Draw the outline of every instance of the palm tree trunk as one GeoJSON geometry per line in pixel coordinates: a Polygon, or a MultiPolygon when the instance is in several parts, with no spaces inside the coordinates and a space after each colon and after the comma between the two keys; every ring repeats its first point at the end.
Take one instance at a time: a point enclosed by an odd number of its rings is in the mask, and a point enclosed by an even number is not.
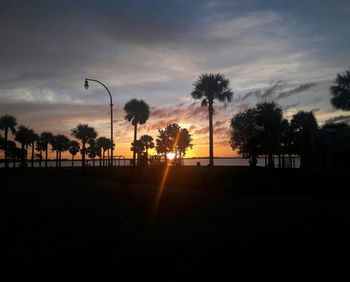
{"type": "Polygon", "coordinates": [[[82,158],[82,167],[85,167],[85,142],[82,142],[82,152],[81,150],[82,158]]]}
{"type": "Polygon", "coordinates": [[[22,150],[21,155],[21,166],[22,168],[26,165],[24,165],[25,163],[24,158],[25,160],[25,146],[22,142],[21,147],[21,152],[22,150]]]}
{"type": "Polygon", "coordinates": [[[32,169],[34,166],[34,155],[35,145],[35,141],[33,141],[32,144],[32,149],[31,164],[32,169]]]}
{"type": "Polygon", "coordinates": [[[42,151],[40,148],[39,157],[39,167],[43,166],[42,165],[42,151]]]}
{"type": "Polygon", "coordinates": [[[214,158],[213,145],[213,103],[211,102],[209,102],[209,108],[208,106],[209,114],[209,156],[210,160],[209,164],[211,168],[212,167],[214,166],[214,161],[213,156],[214,158]]]}
{"type": "Polygon", "coordinates": [[[45,147],[45,166],[47,169],[48,157],[48,144],[46,144],[45,147]]]}
{"type": "Polygon", "coordinates": [[[4,154],[5,162],[5,168],[8,168],[8,129],[5,125],[5,150],[4,154]]]}
{"type": "Polygon", "coordinates": [[[72,167],[74,167],[74,155],[72,153],[72,158],[71,163],[72,161],[71,165],[72,163],[72,167]]]}
{"type": "Polygon", "coordinates": [[[135,168],[136,164],[136,151],[135,149],[137,137],[137,123],[135,123],[134,128],[134,141],[133,156],[133,165],[135,168]]]}

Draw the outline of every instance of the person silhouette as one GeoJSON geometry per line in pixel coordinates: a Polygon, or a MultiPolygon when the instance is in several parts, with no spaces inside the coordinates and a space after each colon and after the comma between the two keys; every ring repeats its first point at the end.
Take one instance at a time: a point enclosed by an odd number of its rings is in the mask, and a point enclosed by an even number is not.
{"type": "Polygon", "coordinates": [[[200,162],[198,161],[197,160],[196,166],[201,166],[200,162]]]}

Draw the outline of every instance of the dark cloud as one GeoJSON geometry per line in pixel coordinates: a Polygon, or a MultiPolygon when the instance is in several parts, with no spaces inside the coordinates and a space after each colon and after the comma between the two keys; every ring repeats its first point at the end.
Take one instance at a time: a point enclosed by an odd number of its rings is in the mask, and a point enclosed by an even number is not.
{"type": "Polygon", "coordinates": [[[200,129],[195,130],[194,134],[199,134],[197,135],[206,134],[209,132],[209,127],[205,127],[200,129]]]}
{"type": "Polygon", "coordinates": [[[300,104],[300,102],[298,102],[288,105],[282,107],[283,111],[286,111],[292,108],[298,107],[300,104]]]}
{"type": "Polygon", "coordinates": [[[305,83],[298,86],[290,90],[281,92],[278,95],[276,99],[277,100],[284,98],[286,98],[295,94],[297,94],[313,87],[317,85],[316,83],[312,82],[310,83],[305,83]]]}
{"type": "Polygon", "coordinates": [[[334,123],[338,123],[343,122],[350,124],[350,115],[339,115],[341,116],[336,116],[325,121],[326,124],[334,123]]]}

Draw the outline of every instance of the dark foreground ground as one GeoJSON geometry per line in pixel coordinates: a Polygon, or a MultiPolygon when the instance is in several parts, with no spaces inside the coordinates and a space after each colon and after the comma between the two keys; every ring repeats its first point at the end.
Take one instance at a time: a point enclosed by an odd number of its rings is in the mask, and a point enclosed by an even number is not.
{"type": "Polygon", "coordinates": [[[312,280],[349,281],[350,199],[346,189],[348,183],[341,184],[341,176],[324,178],[314,177],[306,181],[297,170],[275,172],[273,176],[262,168],[252,173],[248,168],[236,167],[221,167],[211,171],[206,168],[172,168],[155,216],[154,209],[163,172],[161,168],[133,172],[131,168],[97,169],[36,169],[0,171],[1,181],[1,236],[2,275],[10,274],[8,281],[19,280],[28,281],[42,279],[49,281],[73,280],[114,281],[130,279],[136,277],[143,279],[169,280],[256,281],[308,281],[312,280]]]}

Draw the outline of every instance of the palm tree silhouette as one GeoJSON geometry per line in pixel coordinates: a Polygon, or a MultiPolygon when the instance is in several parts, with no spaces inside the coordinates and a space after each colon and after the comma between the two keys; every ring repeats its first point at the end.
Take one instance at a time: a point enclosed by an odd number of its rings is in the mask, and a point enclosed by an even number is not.
{"type": "Polygon", "coordinates": [[[45,151],[45,167],[49,166],[48,165],[48,145],[50,144],[53,137],[53,134],[50,132],[43,131],[40,136],[40,137],[42,144],[42,150],[45,151]]]}
{"type": "Polygon", "coordinates": [[[86,148],[85,146],[89,139],[93,139],[97,137],[97,133],[95,129],[93,127],[89,127],[88,124],[78,124],[77,127],[72,129],[71,132],[74,137],[82,141],[82,148],[80,152],[81,152],[82,158],[82,166],[85,167],[85,160],[86,148]]]}
{"type": "Polygon", "coordinates": [[[37,141],[39,137],[33,130],[31,137],[30,135],[31,139],[31,154],[32,152],[31,159],[31,166],[33,169],[34,165],[35,149],[35,144],[37,141]]]}
{"type": "Polygon", "coordinates": [[[350,110],[350,70],[347,70],[343,73],[338,73],[335,80],[333,85],[330,87],[330,91],[332,96],[330,101],[333,106],[337,109],[344,110],[350,110]]]}
{"type": "MultiPolygon", "coordinates": [[[[102,149],[102,152],[103,166],[105,166],[105,152],[110,149],[111,149],[111,140],[108,138],[104,137],[100,137],[95,141],[97,142],[97,146],[102,149]]],[[[100,154],[100,167],[101,165],[101,152],[100,154]]]]}
{"type": "Polygon", "coordinates": [[[21,157],[21,166],[24,167],[26,166],[27,162],[27,151],[28,145],[30,145],[32,141],[32,137],[34,133],[30,128],[23,126],[19,126],[16,135],[15,140],[21,143],[21,152],[22,150],[21,157]]]}
{"type": "Polygon", "coordinates": [[[74,165],[74,157],[80,150],[80,145],[77,141],[73,140],[71,141],[70,142],[69,147],[69,151],[72,156],[72,168],[74,165]]]}
{"type": "Polygon", "coordinates": [[[52,149],[54,151],[56,151],[56,167],[61,167],[61,153],[68,150],[70,145],[70,140],[64,135],[55,135],[51,141],[52,149]]]}
{"type": "Polygon", "coordinates": [[[156,146],[155,145],[153,141],[153,137],[149,135],[142,135],[140,138],[140,139],[143,143],[146,150],[146,157],[148,161],[148,149],[152,149],[156,146]]]}
{"type": "Polygon", "coordinates": [[[268,158],[268,167],[273,168],[274,166],[273,153],[278,151],[279,141],[279,132],[281,127],[282,117],[282,111],[280,107],[274,102],[265,102],[257,104],[256,108],[257,112],[257,119],[258,125],[262,126],[263,130],[263,138],[266,152],[267,150],[268,158]]]}
{"type": "Polygon", "coordinates": [[[191,95],[195,100],[202,99],[201,106],[208,107],[209,117],[209,147],[210,161],[209,165],[212,167],[214,165],[213,138],[213,119],[214,109],[213,107],[215,100],[226,103],[232,101],[233,93],[229,86],[229,80],[225,78],[222,74],[218,73],[216,74],[202,74],[198,79],[193,85],[194,89],[191,94],[191,95]]]}
{"type": "MultiPolygon", "coordinates": [[[[148,120],[150,112],[148,104],[142,100],[132,99],[126,103],[124,107],[125,113],[126,111],[125,119],[130,122],[131,122],[134,127],[134,142],[132,143],[136,144],[137,136],[137,124],[143,125],[148,120]]],[[[133,154],[133,165],[135,168],[136,162],[136,153],[134,149],[133,154]]]]}
{"type": "Polygon", "coordinates": [[[16,147],[16,142],[10,140],[7,144],[8,148],[8,157],[12,159],[13,163],[13,167],[17,166],[16,165],[16,159],[21,155],[17,154],[19,153],[18,150],[20,150],[20,149],[16,147]]]}
{"type": "Polygon", "coordinates": [[[311,156],[314,151],[315,142],[316,136],[318,129],[318,125],[315,117],[312,111],[308,112],[303,111],[299,111],[292,117],[291,124],[291,128],[293,129],[300,155],[300,159],[301,163],[300,164],[301,168],[306,168],[308,167],[311,156]]]}
{"type": "Polygon", "coordinates": [[[95,160],[96,156],[101,156],[101,151],[99,146],[95,139],[89,139],[88,141],[89,147],[87,149],[87,153],[89,157],[89,158],[93,160],[93,166],[95,166],[95,160]]]}
{"type": "Polygon", "coordinates": [[[17,124],[16,118],[10,115],[4,114],[6,115],[1,116],[0,119],[0,130],[3,130],[4,132],[4,152],[5,164],[5,168],[9,167],[8,166],[8,133],[9,129],[14,135],[16,133],[16,129],[15,128],[17,124]]]}

